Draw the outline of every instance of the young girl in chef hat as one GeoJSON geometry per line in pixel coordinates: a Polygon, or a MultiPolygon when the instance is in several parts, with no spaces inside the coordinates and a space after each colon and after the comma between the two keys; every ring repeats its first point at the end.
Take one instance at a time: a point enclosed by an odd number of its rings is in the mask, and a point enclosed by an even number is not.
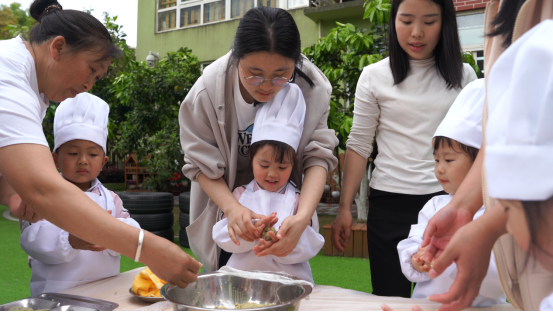
{"type": "MultiPolygon", "coordinates": [[[[420,248],[423,234],[429,221],[437,212],[448,204],[470,169],[482,144],[482,117],[485,95],[485,81],[481,79],[470,83],[460,93],[436,131],[433,140],[435,164],[435,176],[448,194],[433,197],[420,211],[417,224],[412,225],[408,238],[401,241],[397,247],[400,258],[402,271],[408,280],[417,283],[411,298],[422,299],[434,294],[439,294],[449,289],[453,283],[457,271],[454,263],[445,272],[435,279],[430,279],[427,273],[431,267],[420,258],[424,253],[424,249],[420,248]]],[[[493,256],[478,297],[472,302],[472,306],[488,306],[505,303],[505,296],[502,289],[493,256]]],[[[482,206],[473,219],[480,217],[485,212],[482,206]]]]}
{"type": "MultiPolygon", "coordinates": [[[[109,105],[99,98],[88,93],[81,93],[74,98],[63,101],[57,108],[54,121],[54,137],[55,143],[53,158],[63,177],[82,190],[103,209],[114,217],[129,225],[140,228],[138,224],[123,207],[121,199],[114,193],[108,190],[96,179],[108,159],[106,155],[107,129],[109,110],[109,105]]],[[[25,252],[31,257],[30,262],[32,273],[30,286],[32,297],[47,292],[59,292],[85,283],[120,274],[120,254],[96,245],[91,244],[76,237],[45,220],[25,226],[20,239],[20,243],[25,252]]]]}
{"type": "MultiPolygon", "coordinates": [[[[297,162],[296,154],[303,129],[306,109],[306,105],[301,90],[296,84],[290,83],[285,87],[271,100],[265,104],[257,111],[252,136],[252,143],[249,151],[250,167],[253,172],[254,179],[246,186],[235,189],[233,193],[240,203],[255,212],[269,217],[254,223],[261,230],[265,227],[274,227],[277,231],[283,220],[288,217],[296,214],[300,198],[300,195],[290,178],[297,162]]],[[[261,238],[251,242],[239,239],[240,244],[236,245],[229,237],[228,228],[228,220],[225,218],[215,224],[212,234],[213,238],[220,248],[232,254],[226,266],[244,270],[282,271],[307,281],[314,282],[308,260],[316,255],[324,245],[324,239],[318,232],[318,224],[314,216],[312,226],[308,226],[302,235],[295,249],[288,256],[280,257],[269,255],[260,258],[257,254],[278,240],[275,233],[269,232],[270,240],[261,238]]]]}
{"type": "MultiPolygon", "coordinates": [[[[527,258],[520,261],[524,263],[524,270],[532,270],[538,263],[545,269],[553,272],[553,83],[553,42],[550,37],[553,32],[553,20],[546,20],[537,25],[512,44],[497,60],[490,73],[488,84],[488,107],[489,117],[486,131],[485,166],[489,196],[498,200],[492,210],[501,209],[492,212],[506,215],[506,231],[512,234],[520,247],[527,252],[527,258]]],[[[536,289],[530,296],[546,298],[541,301],[540,310],[553,311],[553,294],[547,296],[547,286],[542,290],[536,289]]],[[[541,275],[541,279],[546,286],[545,280],[552,277],[541,275]]],[[[553,284],[550,279],[549,285],[553,284]]]]}

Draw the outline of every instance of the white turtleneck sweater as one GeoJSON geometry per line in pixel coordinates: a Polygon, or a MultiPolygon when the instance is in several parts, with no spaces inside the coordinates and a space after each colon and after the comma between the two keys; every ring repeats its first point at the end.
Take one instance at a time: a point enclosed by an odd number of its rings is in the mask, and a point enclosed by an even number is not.
{"type": "MultiPolygon", "coordinates": [[[[378,146],[378,155],[375,160],[375,168],[370,185],[373,189],[396,193],[417,195],[434,193],[443,189],[435,177],[432,141],[433,135],[459,93],[461,89],[447,89],[445,81],[435,66],[434,58],[426,60],[411,60],[408,75],[399,85],[394,85],[388,57],[379,62],[365,67],[358,81],[355,99],[353,125],[346,146],[366,159],[372,153],[372,144],[375,133],[378,146]]],[[[477,78],[473,69],[468,64],[464,64],[463,87],[477,78]]]]}

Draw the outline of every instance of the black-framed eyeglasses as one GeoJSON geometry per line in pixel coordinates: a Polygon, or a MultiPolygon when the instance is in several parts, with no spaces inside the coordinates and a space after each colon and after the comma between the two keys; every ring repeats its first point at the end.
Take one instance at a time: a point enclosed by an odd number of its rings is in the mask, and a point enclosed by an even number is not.
{"type": "Polygon", "coordinates": [[[276,77],[271,79],[267,79],[263,77],[257,76],[255,76],[245,77],[244,72],[240,64],[240,69],[242,70],[242,74],[247,83],[254,86],[258,86],[263,84],[266,80],[270,80],[272,84],[273,85],[279,87],[283,87],[290,83],[293,79],[291,78],[289,79],[285,77],[276,77]]]}

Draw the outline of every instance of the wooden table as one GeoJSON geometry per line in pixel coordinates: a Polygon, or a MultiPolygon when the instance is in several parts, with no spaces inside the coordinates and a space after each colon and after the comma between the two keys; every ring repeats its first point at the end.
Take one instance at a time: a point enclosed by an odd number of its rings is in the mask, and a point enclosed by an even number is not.
{"type": "MultiPolygon", "coordinates": [[[[302,301],[300,306],[300,310],[309,311],[326,311],[347,310],[351,311],[370,310],[380,310],[381,303],[386,303],[392,308],[398,310],[410,310],[413,305],[417,304],[424,310],[438,310],[440,304],[421,299],[410,299],[394,297],[381,297],[366,293],[332,286],[326,286],[316,285],[312,293],[307,299],[302,301]]],[[[148,308],[151,304],[143,303],[128,293],[135,276],[144,268],[139,268],[123,273],[116,277],[109,278],[83,285],[64,291],[63,293],[90,297],[118,303],[120,307],[116,310],[149,310],[148,308]]],[[[512,305],[508,304],[485,308],[469,309],[472,310],[489,310],[493,311],[504,310],[515,310],[512,305]]],[[[167,311],[171,309],[171,305],[165,303],[161,308],[167,311]]]]}

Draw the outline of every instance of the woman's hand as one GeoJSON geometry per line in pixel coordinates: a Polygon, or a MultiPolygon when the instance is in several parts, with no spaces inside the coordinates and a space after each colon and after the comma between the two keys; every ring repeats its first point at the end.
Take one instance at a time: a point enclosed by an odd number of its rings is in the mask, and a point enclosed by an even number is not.
{"type": "Polygon", "coordinates": [[[281,225],[276,236],[278,241],[273,243],[270,247],[256,254],[256,255],[260,257],[269,255],[273,255],[279,257],[284,257],[289,255],[295,248],[301,236],[309,224],[310,219],[298,214],[286,218],[281,225]]]}
{"type": "Polygon", "coordinates": [[[145,264],[160,278],[181,288],[186,288],[191,283],[196,281],[198,276],[198,272],[201,268],[201,264],[183,251],[179,246],[163,238],[157,236],[146,231],[140,261],[145,264]]]}
{"type": "Polygon", "coordinates": [[[421,247],[426,248],[426,252],[423,257],[424,261],[431,263],[434,258],[438,258],[450,241],[453,235],[463,226],[472,221],[473,217],[472,213],[464,209],[456,209],[450,204],[439,211],[430,219],[423,235],[423,240],[421,247]]]}
{"type": "Polygon", "coordinates": [[[342,252],[344,251],[351,238],[351,230],[353,219],[350,209],[340,208],[337,216],[334,221],[332,225],[332,232],[331,237],[332,243],[336,249],[342,252]]]}
{"type": "Polygon", "coordinates": [[[432,262],[432,267],[429,273],[430,278],[434,278],[441,274],[455,261],[458,272],[454,282],[447,293],[431,295],[428,299],[430,300],[443,303],[439,310],[460,310],[469,307],[478,294],[481,284],[487,273],[489,266],[492,247],[497,239],[506,232],[505,223],[506,223],[505,214],[502,210],[495,207],[478,219],[460,228],[453,236],[447,247],[440,256],[432,262]]]}
{"type": "Polygon", "coordinates": [[[266,219],[265,215],[261,215],[254,212],[238,203],[239,204],[229,209],[225,213],[228,220],[228,229],[229,235],[231,239],[235,244],[239,246],[241,244],[237,238],[237,236],[246,241],[252,242],[256,239],[261,235],[261,231],[253,225],[252,219],[266,219]]]}

